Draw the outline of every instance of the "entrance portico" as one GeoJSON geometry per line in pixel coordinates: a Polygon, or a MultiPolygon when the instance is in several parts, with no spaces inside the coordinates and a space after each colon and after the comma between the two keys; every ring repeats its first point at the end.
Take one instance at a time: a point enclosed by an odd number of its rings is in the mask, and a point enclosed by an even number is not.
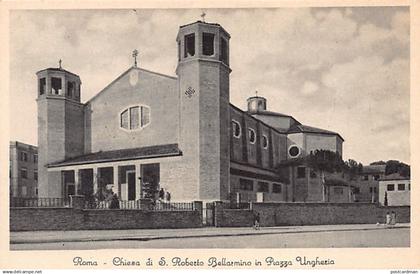
{"type": "Polygon", "coordinates": [[[97,191],[111,190],[118,195],[121,200],[138,200],[141,198],[152,198],[146,197],[158,192],[160,185],[160,162],[167,160],[167,158],[181,156],[181,153],[176,145],[159,146],[141,148],[126,150],[101,152],[85,155],[57,163],[48,165],[48,171],[60,171],[62,175],[61,186],[63,198],[74,194],[87,196],[88,197],[99,192],[97,191]]]}

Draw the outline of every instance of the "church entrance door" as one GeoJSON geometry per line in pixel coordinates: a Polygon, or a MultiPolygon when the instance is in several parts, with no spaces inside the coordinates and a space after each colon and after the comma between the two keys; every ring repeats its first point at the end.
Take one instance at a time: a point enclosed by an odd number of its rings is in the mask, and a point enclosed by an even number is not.
{"type": "Polygon", "coordinates": [[[127,171],[127,175],[126,177],[128,189],[128,200],[135,200],[136,198],[136,188],[135,171],[129,170],[131,171],[127,171]]]}

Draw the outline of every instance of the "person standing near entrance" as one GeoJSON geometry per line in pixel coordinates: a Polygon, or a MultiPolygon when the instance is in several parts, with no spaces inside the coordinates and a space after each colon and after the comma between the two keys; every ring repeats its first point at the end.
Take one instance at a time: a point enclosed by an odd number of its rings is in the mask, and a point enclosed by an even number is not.
{"type": "Polygon", "coordinates": [[[256,230],[259,230],[260,228],[260,214],[258,213],[255,214],[254,212],[254,224],[253,228],[256,230]]]}

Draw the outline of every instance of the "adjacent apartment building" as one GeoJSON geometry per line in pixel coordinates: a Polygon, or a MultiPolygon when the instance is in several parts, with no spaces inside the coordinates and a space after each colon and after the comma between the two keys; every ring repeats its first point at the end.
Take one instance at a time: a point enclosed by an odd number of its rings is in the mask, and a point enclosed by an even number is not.
{"type": "Polygon", "coordinates": [[[35,146],[15,141],[10,142],[9,157],[10,161],[9,166],[10,192],[10,197],[30,197],[35,198],[38,194],[38,148],[35,146]]]}

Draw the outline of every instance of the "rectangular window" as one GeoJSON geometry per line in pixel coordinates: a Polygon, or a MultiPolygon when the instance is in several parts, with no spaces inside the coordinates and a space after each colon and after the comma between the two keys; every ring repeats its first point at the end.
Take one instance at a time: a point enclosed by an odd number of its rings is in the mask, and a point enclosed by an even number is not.
{"type": "Polygon", "coordinates": [[[20,152],[20,160],[26,162],[27,162],[28,158],[28,156],[26,152],[20,152]]]}
{"type": "Polygon", "coordinates": [[[377,180],[375,181],[379,180],[380,176],[381,175],[375,174],[377,175],[373,175],[374,180],[377,180]]]}
{"type": "Polygon", "coordinates": [[[185,36],[184,45],[184,58],[185,58],[196,55],[195,54],[195,34],[190,34],[185,36]]]}
{"type": "Polygon", "coordinates": [[[21,174],[21,178],[25,179],[29,178],[28,177],[27,169],[25,168],[21,168],[20,172],[21,174]]]}
{"type": "Polygon", "coordinates": [[[38,171],[36,170],[34,170],[34,180],[37,181],[38,181],[38,171]]]}
{"type": "Polygon", "coordinates": [[[182,60],[181,59],[181,41],[178,41],[178,61],[182,60]]]}
{"type": "Polygon", "coordinates": [[[62,80],[61,78],[53,77],[51,79],[52,94],[59,95],[62,93],[62,80]]]}
{"type": "Polygon", "coordinates": [[[353,193],[355,194],[359,194],[360,192],[360,188],[359,187],[355,187],[353,193]]]}
{"type": "Polygon", "coordinates": [[[72,97],[74,92],[74,86],[75,86],[74,82],[68,82],[67,85],[67,96],[72,97]]]}
{"type": "Polygon", "coordinates": [[[202,34],[203,44],[203,55],[205,55],[210,56],[214,54],[214,34],[210,33],[204,33],[202,34]]]}
{"type": "Polygon", "coordinates": [[[369,180],[369,176],[368,175],[364,175],[363,180],[365,181],[369,180]]]}
{"type": "Polygon", "coordinates": [[[388,184],[387,187],[387,191],[394,191],[395,189],[395,188],[394,184],[388,184]]]}
{"type": "Polygon", "coordinates": [[[370,187],[369,190],[370,193],[374,192],[373,191],[373,187],[370,187]]]}
{"type": "Polygon", "coordinates": [[[21,189],[21,195],[23,196],[27,196],[27,187],[26,186],[22,186],[21,189]]]}
{"type": "Polygon", "coordinates": [[[405,184],[398,184],[398,191],[404,191],[405,189],[405,184]]]}
{"type": "Polygon", "coordinates": [[[129,119],[127,118],[129,118],[128,114],[129,116],[128,110],[125,110],[125,111],[121,113],[121,117],[120,126],[125,129],[128,129],[129,119]]]}
{"type": "Polygon", "coordinates": [[[39,155],[35,154],[33,156],[33,162],[36,163],[38,162],[38,156],[39,155]]]}
{"type": "Polygon", "coordinates": [[[139,107],[134,107],[130,108],[130,129],[135,129],[139,128],[139,107]]]}
{"type": "Polygon", "coordinates": [[[141,126],[143,127],[148,124],[150,123],[150,109],[147,107],[142,106],[141,109],[142,113],[141,118],[141,126]]]}
{"type": "Polygon", "coordinates": [[[282,185],[280,184],[273,184],[272,187],[272,192],[275,193],[281,193],[282,191],[282,185]]]}
{"type": "Polygon", "coordinates": [[[253,185],[253,181],[252,180],[244,179],[240,178],[239,181],[239,186],[240,190],[251,191],[255,190],[254,189],[253,185]]]}
{"type": "Polygon", "coordinates": [[[39,94],[41,95],[45,94],[46,90],[46,78],[40,78],[39,81],[39,94]]]}
{"type": "Polygon", "coordinates": [[[227,41],[225,39],[221,38],[220,41],[220,48],[221,46],[220,55],[220,61],[225,62],[223,63],[228,64],[228,54],[227,41]]]}
{"type": "Polygon", "coordinates": [[[266,182],[258,182],[258,192],[269,192],[269,184],[266,182]]]}
{"type": "Polygon", "coordinates": [[[297,178],[305,178],[306,174],[306,168],[304,167],[298,167],[297,170],[297,178]]]}
{"type": "Polygon", "coordinates": [[[333,190],[334,194],[342,195],[343,193],[343,188],[341,187],[334,187],[333,190]]]}

